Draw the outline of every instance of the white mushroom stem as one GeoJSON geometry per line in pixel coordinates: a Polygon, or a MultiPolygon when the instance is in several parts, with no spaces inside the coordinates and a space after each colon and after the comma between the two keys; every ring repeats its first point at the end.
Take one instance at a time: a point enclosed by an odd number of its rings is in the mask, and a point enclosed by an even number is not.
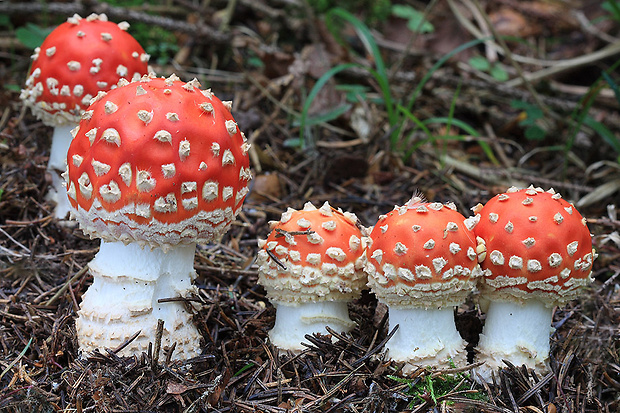
{"type": "Polygon", "coordinates": [[[192,289],[192,282],[195,277],[194,263],[195,244],[175,246],[166,252],[159,248],[141,248],[136,242],[126,245],[121,242],[102,242],[100,250],[89,265],[90,272],[93,276],[93,283],[83,296],[76,324],[79,345],[81,352],[89,352],[96,349],[115,348],[140,331],[136,339],[119,354],[124,355],[138,354],[147,350],[149,342],[155,342],[158,319],[164,320],[164,328],[161,342],[162,346],[169,346],[176,342],[173,358],[186,359],[200,355],[200,336],[182,302],[177,301],[157,302],[161,299],[186,296],[192,289]]]}
{"type": "Polygon", "coordinates": [[[400,362],[406,362],[402,372],[407,375],[419,367],[433,367],[448,368],[456,366],[462,366],[466,364],[465,343],[458,332],[455,325],[453,307],[448,307],[439,309],[409,308],[389,308],[389,331],[392,331],[398,324],[398,329],[386,345],[390,359],[400,362]]]}
{"type": "Polygon", "coordinates": [[[67,153],[72,140],[71,130],[78,124],[70,123],[63,125],[54,127],[50,152],[47,168],[48,173],[51,175],[52,185],[47,195],[47,198],[57,203],[54,212],[55,217],[59,219],[64,219],[71,208],[66,193],[65,183],[60,174],[66,170],[66,165],[67,153]]]}
{"type": "Polygon", "coordinates": [[[307,348],[300,343],[309,343],[305,336],[316,333],[327,334],[326,325],[338,333],[350,331],[356,324],[349,318],[347,303],[342,301],[328,301],[326,302],[313,302],[296,304],[278,302],[274,303],[276,310],[276,319],[274,327],[269,333],[270,340],[277,347],[285,350],[300,351],[307,348]]]}
{"type": "Polygon", "coordinates": [[[492,373],[507,365],[501,360],[507,360],[516,366],[524,365],[540,374],[548,373],[548,360],[550,347],[549,340],[553,330],[551,326],[553,307],[548,307],[539,300],[529,299],[522,303],[503,301],[491,301],[489,306],[483,331],[480,337],[478,349],[479,354],[476,361],[481,361],[485,364],[476,369],[474,376],[479,380],[479,376],[487,382],[492,382],[492,373]]]}

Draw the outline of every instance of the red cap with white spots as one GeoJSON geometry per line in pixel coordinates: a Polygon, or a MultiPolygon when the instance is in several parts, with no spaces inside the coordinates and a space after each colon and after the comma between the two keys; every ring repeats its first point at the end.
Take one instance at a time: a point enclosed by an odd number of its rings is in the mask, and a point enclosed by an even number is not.
{"type": "Polygon", "coordinates": [[[74,138],[68,153],[67,191],[75,216],[86,234],[108,241],[136,242],[165,247],[181,243],[207,242],[224,233],[240,210],[251,179],[248,153],[249,145],[230,113],[231,102],[222,102],[208,90],[201,90],[197,80],[184,83],[173,75],[165,79],[151,75],[130,83],[122,80],[117,88],[107,93],[100,92],[83,116],[78,128],[73,130],[74,138]]]}
{"type": "Polygon", "coordinates": [[[326,301],[347,301],[357,297],[366,284],[366,276],[363,271],[364,263],[365,238],[354,214],[335,209],[326,202],[318,210],[312,203],[305,203],[303,210],[289,209],[283,213],[280,221],[271,222],[272,231],[266,240],[260,240],[257,262],[259,266],[259,283],[265,287],[268,297],[276,302],[293,303],[300,303],[326,301]]]}
{"type": "Polygon", "coordinates": [[[115,86],[120,78],[137,79],[148,72],[148,61],[149,57],[135,39],[126,32],[130,24],[123,22],[118,24],[108,21],[105,14],[93,14],[84,19],[76,14],[50,33],[39,48],[35,49],[31,70],[21,97],[25,104],[30,107],[35,115],[48,125],[55,126],[79,121],[82,110],[88,106],[91,99],[101,90],[106,91],[115,86]]]}
{"type": "Polygon", "coordinates": [[[515,301],[522,301],[529,298],[537,298],[551,306],[563,303],[576,297],[579,287],[590,282],[592,263],[596,255],[592,247],[591,235],[586,225],[586,221],[572,205],[552,190],[546,191],[532,186],[520,190],[513,187],[489,200],[484,206],[478,205],[472,209],[480,216],[480,221],[474,229],[475,234],[485,240],[488,256],[480,263],[485,272],[482,291],[489,299],[498,298],[515,301]]]}
{"type": "Polygon", "coordinates": [[[367,269],[369,276],[369,285],[375,294],[391,308],[437,308],[461,304],[474,287],[477,277],[481,275],[478,263],[478,254],[484,253],[483,245],[479,245],[471,228],[474,224],[471,220],[467,220],[458,212],[453,204],[427,203],[416,197],[403,206],[397,207],[386,215],[381,216],[370,234],[370,244],[367,251],[368,258],[367,269]]]}

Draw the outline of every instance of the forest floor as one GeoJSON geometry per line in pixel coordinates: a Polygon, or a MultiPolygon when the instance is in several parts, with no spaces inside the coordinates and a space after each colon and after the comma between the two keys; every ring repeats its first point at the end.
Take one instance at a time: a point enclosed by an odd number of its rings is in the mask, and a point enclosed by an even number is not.
{"type": "MultiPolygon", "coordinates": [[[[617,2],[559,1],[411,1],[390,9],[402,18],[370,6],[389,2],[360,2],[347,11],[313,8],[302,0],[215,0],[205,1],[118,2],[121,7],[89,0],[78,3],[0,2],[0,412],[288,412],[549,412],[619,412],[620,408],[620,225],[615,206],[620,204],[620,125],[617,65],[620,60],[620,10],[617,2]],[[158,75],[176,74],[186,81],[196,78],[223,100],[233,100],[233,115],[252,144],[253,187],[235,224],[218,242],[198,247],[195,260],[197,294],[193,296],[194,320],[204,338],[202,356],[185,362],[170,361],[170,349],[122,359],[112,351],[79,359],[74,321],[81,297],[93,280],[86,269],[100,242],[86,238],[78,228],[52,217],[53,205],[44,198],[49,184],[45,176],[52,130],[23,108],[19,96],[37,37],[75,13],[84,15],[105,12],[112,21],[128,20],[133,34],[152,56],[151,65],[158,75]],[[257,281],[257,241],[269,233],[268,221],[277,220],[288,207],[299,209],[307,202],[330,204],[356,214],[363,225],[371,227],[380,215],[405,202],[417,191],[431,201],[454,202],[463,215],[472,215],[470,208],[513,186],[533,185],[558,190],[587,218],[599,256],[593,267],[594,283],[584,289],[580,298],[554,310],[550,374],[539,375],[507,363],[494,384],[483,386],[473,380],[468,369],[450,373],[421,369],[406,379],[400,372],[401,366],[385,358],[386,308],[367,290],[349,306],[356,328],[338,337],[309,336],[307,350],[295,355],[273,348],[267,336],[276,314],[257,281]],[[414,23],[425,12],[425,26],[414,23]]],[[[458,328],[472,355],[485,319],[474,294],[455,314],[458,328]]]]}

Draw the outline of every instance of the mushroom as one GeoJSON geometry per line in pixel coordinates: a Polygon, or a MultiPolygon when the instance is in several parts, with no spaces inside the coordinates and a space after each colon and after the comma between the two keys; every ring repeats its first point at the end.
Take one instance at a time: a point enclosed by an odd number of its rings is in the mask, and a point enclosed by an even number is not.
{"type": "Polygon", "coordinates": [[[230,113],[231,102],[222,102],[208,90],[201,90],[197,80],[184,83],[173,75],[165,79],[151,75],[132,82],[121,80],[118,87],[107,93],[100,92],[83,116],[79,126],[72,131],[74,137],[67,156],[68,168],[65,177],[73,216],[87,235],[102,239],[100,250],[89,265],[93,283],[83,296],[76,325],[81,352],[116,347],[139,331],[139,335],[120,354],[129,355],[144,351],[154,339],[158,318],[164,321],[162,344],[176,344],[176,358],[189,358],[199,354],[199,334],[182,302],[161,299],[190,294],[195,274],[193,263],[196,243],[211,241],[225,233],[241,208],[251,178],[248,153],[249,145],[230,113]]]}
{"type": "Polygon", "coordinates": [[[552,189],[548,191],[531,186],[526,189],[511,188],[488,201],[484,206],[478,205],[472,209],[479,215],[479,222],[474,229],[475,234],[485,241],[488,254],[481,264],[484,274],[480,288],[482,298],[490,301],[486,315],[486,320],[480,339],[477,359],[486,363],[476,370],[482,380],[491,381],[493,372],[502,367],[504,359],[518,366],[524,365],[538,373],[548,372],[549,342],[553,308],[577,297],[579,288],[591,282],[592,263],[596,255],[592,247],[591,235],[586,225],[586,221],[573,206],[552,189]]]}
{"type": "Polygon", "coordinates": [[[478,242],[471,228],[475,222],[465,219],[452,203],[425,202],[419,197],[414,197],[404,205],[396,207],[386,215],[381,215],[370,235],[366,268],[369,278],[369,285],[380,301],[389,307],[389,330],[399,327],[386,345],[388,358],[405,363],[402,371],[406,376],[419,367],[440,367],[461,366],[466,363],[465,343],[457,331],[454,320],[454,307],[464,303],[468,295],[475,288],[476,278],[482,274],[478,264],[478,256],[484,252],[484,246],[478,242]]]}
{"type": "Polygon", "coordinates": [[[54,128],[50,153],[47,169],[51,176],[52,184],[48,197],[56,202],[55,214],[56,218],[64,218],[69,210],[68,202],[60,175],[65,169],[65,160],[71,140],[70,130],[77,126],[83,111],[100,90],[106,91],[115,86],[120,78],[137,79],[148,72],[147,64],[149,57],[135,39],[126,31],[130,25],[125,22],[117,23],[109,22],[105,14],[92,14],[84,19],[76,14],[51,32],[40,47],[36,48],[32,57],[33,61],[25,86],[20,96],[25,105],[45,124],[54,128]]]}
{"type": "Polygon", "coordinates": [[[308,202],[302,210],[289,209],[281,215],[281,220],[270,222],[272,230],[267,239],[259,241],[258,263],[259,282],[265,288],[267,296],[276,309],[276,319],[274,327],[269,333],[270,340],[276,347],[287,350],[299,351],[304,348],[305,335],[317,333],[327,333],[326,325],[337,332],[350,331],[355,325],[349,317],[347,303],[359,296],[366,283],[366,277],[363,270],[364,264],[365,237],[357,222],[357,218],[354,214],[333,208],[326,202],[319,208],[308,202]]]}

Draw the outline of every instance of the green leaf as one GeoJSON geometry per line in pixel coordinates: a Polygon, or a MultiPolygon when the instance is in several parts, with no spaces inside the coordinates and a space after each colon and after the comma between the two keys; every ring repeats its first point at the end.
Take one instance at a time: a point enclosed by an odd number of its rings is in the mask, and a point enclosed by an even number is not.
{"type": "Polygon", "coordinates": [[[415,13],[419,13],[412,7],[407,5],[398,4],[394,4],[392,7],[392,15],[402,18],[407,19],[411,18],[415,13]]]}
{"type": "Polygon", "coordinates": [[[392,6],[392,15],[403,18],[408,20],[407,26],[412,32],[417,33],[432,33],[435,29],[433,25],[425,19],[424,13],[417,10],[410,6],[406,5],[396,4],[392,6]]]}
{"type": "Polygon", "coordinates": [[[22,44],[28,48],[33,49],[40,46],[51,31],[51,29],[44,29],[32,23],[28,23],[24,26],[20,27],[16,29],[15,33],[17,38],[22,44]]]}
{"type": "Polygon", "coordinates": [[[525,129],[525,137],[529,140],[535,140],[539,141],[544,139],[546,132],[544,129],[537,125],[533,125],[525,129]]]}
{"type": "Polygon", "coordinates": [[[0,14],[0,27],[4,27],[11,28],[12,26],[11,21],[9,16],[4,14],[0,14]]]}
{"type": "Polygon", "coordinates": [[[487,72],[490,70],[491,66],[488,60],[485,58],[481,56],[474,56],[469,59],[469,64],[475,69],[482,71],[487,72]]]}
{"type": "Polygon", "coordinates": [[[510,100],[510,106],[514,109],[520,109],[525,110],[530,107],[533,106],[532,104],[525,101],[516,100],[512,100],[511,102],[510,100]]]}
{"type": "Polygon", "coordinates": [[[507,71],[502,68],[499,64],[494,64],[491,68],[489,72],[492,77],[497,80],[503,82],[508,80],[509,78],[507,71]]]}
{"type": "Polygon", "coordinates": [[[543,118],[544,112],[537,106],[533,104],[523,101],[514,100],[509,103],[512,108],[522,110],[526,112],[526,119],[520,122],[521,126],[531,125],[535,123],[536,120],[543,118]]]}

